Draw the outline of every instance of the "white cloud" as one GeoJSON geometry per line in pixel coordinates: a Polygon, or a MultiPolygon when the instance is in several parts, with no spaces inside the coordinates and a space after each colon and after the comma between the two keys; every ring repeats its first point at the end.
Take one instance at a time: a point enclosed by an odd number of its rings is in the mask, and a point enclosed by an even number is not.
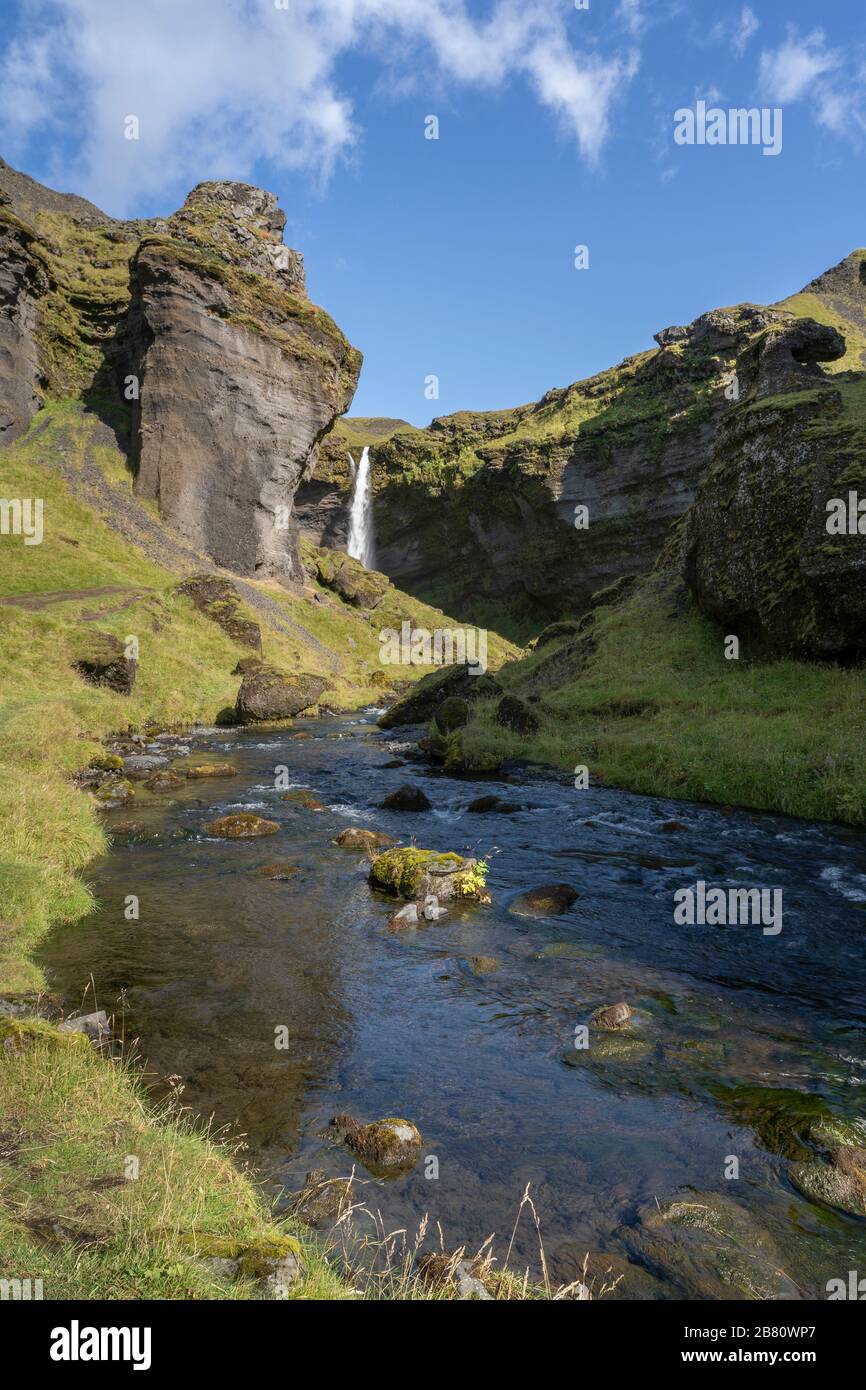
{"type": "Polygon", "coordinates": [[[760,80],[765,97],[776,103],[806,101],[816,122],[823,130],[861,145],[866,126],[866,68],[853,69],[843,53],[828,49],[824,32],[818,29],[802,39],[795,30],[790,30],[785,41],[778,49],[761,53],[760,80]]]}
{"type": "Polygon", "coordinates": [[[717,22],[710,31],[709,39],[718,43],[729,44],[736,57],[742,57],[751,39],[760,27],[758,19],[750,6],[744,5],[740,14],[717,22]]]}
{"type": "MultiPolygon", "coordinates": [[[[14,149],[25,149],[28,139],[45,134],[74,154],[64,171],[68,179],[111,212],[124,213],[135,200],[205,177],[248,177],[259,159],[327,177],[337,161],[350,155],[359,135],[351,98],[341,80],[340,60],[353,53],[376,58],[393,77],[395,89],[413,75],[491,90],[522,77],[567,133],[588,163],[596,163],[609,134],[614,103],[639,66],[635,51],[584,52],[568,41],[564,8],[539,0],[492,0],[487,20],[474,19],[465,0],[288,0],[288,9],[277,9],[273,0],[64,0],[18,0],[26,20],[0,66],[0,131],[14,149]],[[132,113],[140,119],[140,140],[124,140],[123,120],[132,113]]],[[[638,0],[621,0],[621,11],[636,26],[640,13],[638,0]]]]}
{"type": "Polygon", "coordinates": [[[744,6],[732,38],[732,47],[737,56],[742,56],[750,40],[755,34],[760,26],[757,18],[750,6],[744,6]]]}
{"type": "Polygon", "coordinates": [[[839,67],[840,57],[826,49],[826,40],[823,31],[817,30],[803,39],[792,31],[778,49],[762,52],[760,63],[760,79],[763,90],[770,101],[781,103],[797,101],[809,92],[819,78],[839,67]]]}

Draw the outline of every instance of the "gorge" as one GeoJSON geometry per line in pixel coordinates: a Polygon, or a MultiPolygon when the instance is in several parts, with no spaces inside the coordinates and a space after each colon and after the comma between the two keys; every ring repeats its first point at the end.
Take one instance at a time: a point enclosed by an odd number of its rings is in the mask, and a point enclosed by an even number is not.
{"type": "MultiPolygon", "coordinates": [[[[302,254],[282,244],[285,217],[270,192],[231,180],[199,183],[170,217],[121,221],[0,164],[0,479],[5,517],[39,502],[40,540],[4,525],[0,547],[0,1168],[11,1199],[0,1206],[0,1273],[28,1272],[68,1297],[270,1298],[277,1266],[297,1297],[348,1297],[377,1287],[369,1270],[309,1213],[321,1185],[351,1183],[390,1228],[441,1222],[449,1253],[510,1231],[528,1183],[541,1216],[546,1268],[571,1297],[814,1299],[840,1269],[864,1261],[863,1075],[866,774],[866,539],[857,526],[829,533],[828,504],[866,488],[866,251],[857,250],[787,300],[709,310],[609,369],[515,408],[447,416],[420,430],[399,419],[349,417],[362,356],[306,291],[302,254]],[[724,921],[677,919],[676,904],[709,884],[733,905],[724,921]],[[756,893],[767,920],[737,918],[736,904],[756,893]],[[213,1117],[222,1145],[187,1121],[213,1117]],[[135,1189],[119,1168],[136,1157],[135,1189]]],[[[535,1233],[523,1222],[507,1276],[473,1264],[479,1296],[545,1296],[535,1233]]],[[[429,1296],[424,1268],[412,1266],[408,1296],[429,1296]]]]}

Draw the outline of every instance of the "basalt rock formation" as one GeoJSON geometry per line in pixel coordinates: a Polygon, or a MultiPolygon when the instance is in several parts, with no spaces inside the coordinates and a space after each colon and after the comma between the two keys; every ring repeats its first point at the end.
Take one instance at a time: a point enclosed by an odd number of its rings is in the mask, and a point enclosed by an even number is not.
{"type": "Polygon", "coordinates": [[[143,239],[133,261],[129,337],[130,361],[141,392],[136,414],[138,493],[159,500],[161,514],[190,542],[236,573],[287,576],[300,569],[290,518],[295,489],[310,464],[316,444],[351,402],[361,361],[326,313],[310,303],[305,291],[302,258],[281,243],[285,218],[270,193],[238,183],[205,183],[193,190],[182,210],[143,239]]]}
{"type": "Polygon", "coordinates": [[[195,187],[181,210],[165,220],[116,221],[79,197],[54,193],[0,162],[0,444],[9,443],[26,429],[43,399],[78,395],[120,427],[132,406],[128,443],[139,495],[158,501],[161,517],[199,551],[239,574],[302,578],[292,509],[296,487],[316,464],[317,445],[352,399],[362,359],[333,322],[306,294],[302,256],[281,242],[285,219],[272,194],[239,182],[207,183],[195,187]]]}
{"type": "Polygon", "coordinates": [[[316,518],[328,518],[317,539],[332,545],[350,496],[351,474],[331,453],[351,436],[370,444],[376,542],[379,567],[404,589],[475,621],[527,638],[552,621],[574,618],[594,608],[605,591],[620,599],[624,582],[649,571],[672,546],[672,527],[688,532],[678,560],[701,605],[724,623],[741,624],[770,648],[830,656],[857,649],[862,618],[854,591],[863,572],[859,540],[828,546],[822,518],[825,499],[852,486],[862,448],[858,381],[866,363],[866,252],[858,251],[787,300],[771,307],[749,304],[704,313],[690,325],[669,327],[656,334],[656,348],[625,359],[619,366],[515,409],[440,417],[426,429],[370,429],[371,422],[344,420],[329,439],[316,509],[305,505],[305,527],[315,535],[316,518]],[[837,620],[819,616],[832,605],[837,620]]]}

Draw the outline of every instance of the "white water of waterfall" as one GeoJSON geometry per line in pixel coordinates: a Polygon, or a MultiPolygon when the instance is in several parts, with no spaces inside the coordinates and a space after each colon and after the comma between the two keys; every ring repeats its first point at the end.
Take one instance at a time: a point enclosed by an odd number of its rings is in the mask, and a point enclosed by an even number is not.
{"type": "Polygon", "coordinates": [[[363,447],[360,462],[356,465],[353,455],[349,454],[354,474],[354,489],[351,503],[350,520],[347,548],[348,554],[359,561],[368,569],[373,569],[375,557],[373,537],[372,506],[372,495],[370,475],[369,448],[363,447]]]}

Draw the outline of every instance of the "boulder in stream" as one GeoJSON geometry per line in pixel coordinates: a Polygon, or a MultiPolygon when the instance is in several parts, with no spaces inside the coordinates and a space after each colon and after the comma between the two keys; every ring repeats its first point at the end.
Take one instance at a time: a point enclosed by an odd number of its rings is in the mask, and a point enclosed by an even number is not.
{"type": "Polygon", "coordinates": [[[237,813],[220,817],[204,826],[205,834],[218,838],[235,840],[257,838],[277,833],[280,827],[277,823],[257,816],[251,813],[237,813]]]}
{"type": "Polygon", "coordinates": [[[518,896],[511,904],[509,910],[516,915],[534,917],[544,917],[564,914],[579,897],[578,891],[570,884],[550,884],[527,890],[518,896]]]}
{"type": "Polygon", "coordinates": [[[365,1125],[349,1115],[338,1115],[332,1119],[329,1128],[330,1136],[345,1144],[371,1172],[377,1175],[405,1171],[414,1166],[420,1154],[422,1137],[413,1123],[397,1117],[390,1117],[365,1125]]]}
{"type": "Polygon", "coordinates": [[[387,796],[381,804],[382,809],[393,810],[403,812],[420,812],[430,810],[432,804],[422,789],[412,784],[406,783],[387,796]]]}

